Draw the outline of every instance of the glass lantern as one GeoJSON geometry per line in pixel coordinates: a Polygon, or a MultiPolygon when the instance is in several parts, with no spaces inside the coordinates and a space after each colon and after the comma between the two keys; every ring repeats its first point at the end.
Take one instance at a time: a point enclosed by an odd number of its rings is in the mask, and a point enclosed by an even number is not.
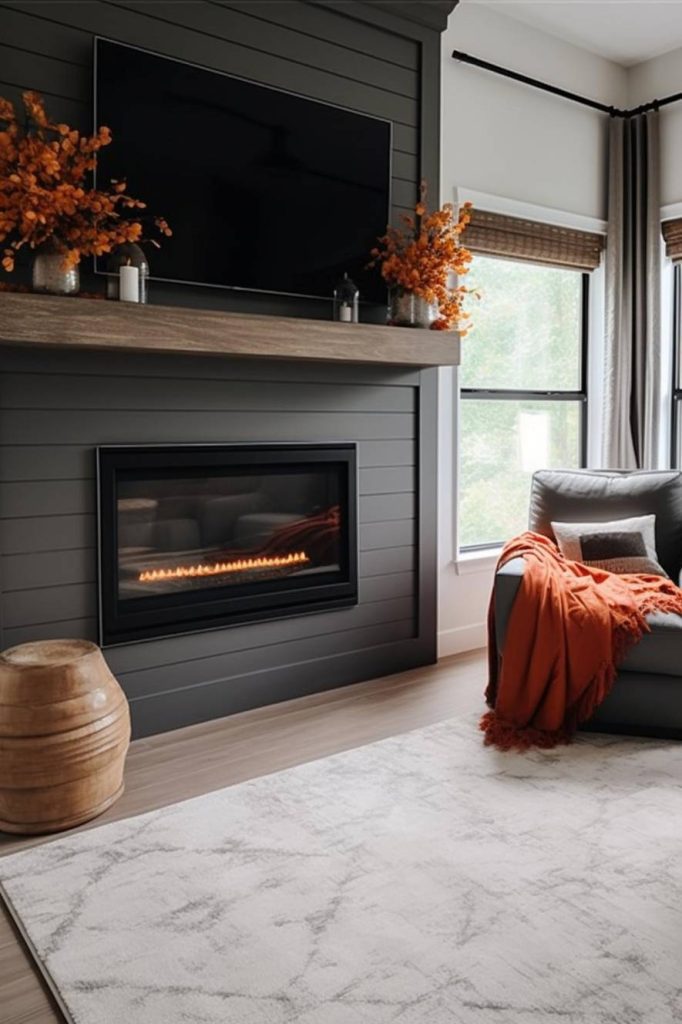
{"type": "Polygon", "coordinates": [[[117,300],[121,298],[120,287],[120,273],[121,267],[135,267],[138,271],[138,285],[139,293],[136,301],[143,303],[147,302],[149,266],[145,253],[137,243],[123,243],[109,257],[106,268],[107,280],[107,298],[117,300]]]}
{"type": "Polygon", "coordinates": [[[350,323],[359,323],[359,291],[346,272],[335,288],[333,295],[333,317],[335,321],[350,323]]]}

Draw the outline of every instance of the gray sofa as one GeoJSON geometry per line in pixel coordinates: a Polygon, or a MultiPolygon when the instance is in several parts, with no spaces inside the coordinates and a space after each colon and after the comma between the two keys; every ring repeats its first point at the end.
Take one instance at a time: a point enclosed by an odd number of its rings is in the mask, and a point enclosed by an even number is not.
{"type": "MultiPolygon", "coordinates": [[[[653,513],[656,517],[656,543],[660,563],[674,582],[679,582],[682,566],[682,473],[675,471],[538,471],[533,478],[530,503],[529,529],[552,538],[551,521],[597,522],[653,513]]],[[[682,617],[673,614],[655,613],[648,618],[651,630],[628,654],[620,669],[610,694],[583,728],[594,731],[677,738],[682,738],[682,617]]],[[[497,572],[494,587],[497,656],[512,639],[506,635],[509,615],[524,572],[524,560],[520,558],[509,562],[497,572]]]]}

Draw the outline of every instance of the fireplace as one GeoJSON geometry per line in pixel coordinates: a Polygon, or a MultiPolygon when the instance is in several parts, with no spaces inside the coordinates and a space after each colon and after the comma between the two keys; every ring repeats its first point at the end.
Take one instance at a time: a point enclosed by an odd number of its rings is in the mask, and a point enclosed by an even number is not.
{"type": "Polygon", "coordinates": [[[100,642],[107,645],[357,604],[357,521],[356,446],[352,444],[260,444],[102,447],[97,448],[100,642]]]}

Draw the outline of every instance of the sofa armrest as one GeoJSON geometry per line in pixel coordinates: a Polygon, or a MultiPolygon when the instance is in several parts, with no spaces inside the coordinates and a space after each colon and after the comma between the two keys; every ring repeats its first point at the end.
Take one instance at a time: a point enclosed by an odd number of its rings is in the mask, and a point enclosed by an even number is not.
{"type": "Polygon", "coordinates": [[[511,560],[498,569],[495,575],[494,590],[495,636],[498,653],[502,651],[506,635],[508,623],[512,607],[521,583],[525,567],[525,560],[522,556],[511,560]]]}

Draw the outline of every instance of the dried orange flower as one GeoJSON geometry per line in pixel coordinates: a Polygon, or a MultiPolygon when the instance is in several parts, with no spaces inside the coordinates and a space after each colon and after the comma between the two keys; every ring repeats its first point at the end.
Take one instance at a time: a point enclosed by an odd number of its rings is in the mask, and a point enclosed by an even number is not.
{"type": "MultiPolygon", "coordinates": [[[[27,244],[33,250],[50,239],[63,256],[65,266],[75,266],[83,256],[106,254],[122,243],[142,241],[142,219],[128,212],[144,209],[146,204],[127,195],[125,182],[112,181],[110,191],[103,191],[87,187],[87,176],[95,169],[97,152],[112,141],[110,130],[102,126],[94,136],[83,136],[65,124],[50,122],[39,94],[30,91],[23,94],[25,125],[20,125],[14,105],[0,96],[0,241],[5,243],[2,265],[8,273],[14,269],[16,253],[27,244]]],[[[172,233],[165,220],[156,217],[153,222],[161,234],[169,237],[172,233]]]]}
{"type": "Polygon", "coordinates": [[[465,203],[456,215],[452,204],[446,203],[440,209],[429,214],[426,203],[426,185],[422,181],[419,201],[415,206],[415,217],[403,215],[403,228],[388,227],[386,234],[378,240],[378,246],[371,251],[372,261],[369,266],[380,265],[382,276],[388,285],[418,295],[430,304],[438,304],[439,316],[430,328],[437,330],[458,329],[463,336],[467,333],[470,314],[464,311],[463,306],[466,296],[479,294],[474,290],[459,284],[451,287],[450,276],[454,274],[460,277],[469,272],[472,253],[460,243],[460,237],[471,220],[471,203],[465,203]]]}

